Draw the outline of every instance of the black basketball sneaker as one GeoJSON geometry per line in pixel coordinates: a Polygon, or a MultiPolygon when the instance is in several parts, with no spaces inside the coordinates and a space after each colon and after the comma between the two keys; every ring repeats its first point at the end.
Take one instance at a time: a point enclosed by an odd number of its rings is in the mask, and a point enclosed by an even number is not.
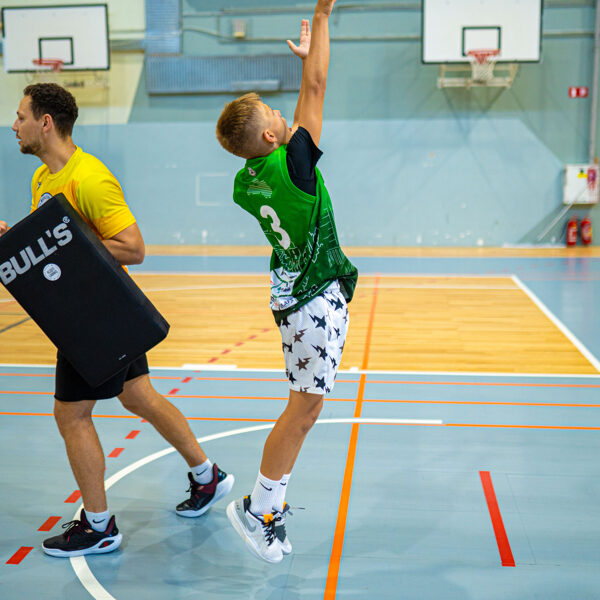
{"type": "Polygon", "coordinates": [[[187,491],[190,492],[190,498],[179,504],[176,508],[176,514],[185,517],[197,517],[203,514],[217,501],[229,493],[233,487],[234,481],[234,476],[221,471],[216,464],[213,464],[213,477],[211,482],[206,484],[200,484],[195,481],[191,473],[188,473],[188,478],[190,482],[190,486],[187,491]]]}
{"type": "Polygon", "coordinates": [[[46,554],[57,557],[69,557],[110,552],[118,548],[122,540],[122,536],[117,529],[115,517],[111,517],[104,532],[95,531],[91,526],[83,509],[82,508],[80,518],[66,523],[62,527],[67,530],[60,535],[46,539],[41,546],[46,554]]]}

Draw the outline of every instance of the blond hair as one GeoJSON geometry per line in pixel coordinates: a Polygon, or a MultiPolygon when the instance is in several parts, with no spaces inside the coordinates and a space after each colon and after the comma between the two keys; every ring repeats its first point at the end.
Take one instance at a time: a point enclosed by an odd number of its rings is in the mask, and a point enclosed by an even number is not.
{"type": "Polygon", "coordinates": [[[259,95],[255,93],[248,93],[225,105],[216,125],[216,137],[223,148],[235,155],[245,158],[252,158],[264,154],[265,146],[261,141],[262,130],[266,124],[266,115],[262,107],[262,101],[259,95]]]}

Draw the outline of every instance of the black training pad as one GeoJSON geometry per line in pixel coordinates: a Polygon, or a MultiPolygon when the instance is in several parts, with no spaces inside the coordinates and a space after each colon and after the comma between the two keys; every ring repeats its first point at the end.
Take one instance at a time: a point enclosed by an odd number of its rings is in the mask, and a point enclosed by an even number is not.
{"type": "Polygon", "coordinates": [[[46,202],[0,237],[0,279],[11,294],[91,386],[97,386],[116,374],[166,337],[170,326],[61,193],[46,202]]]}

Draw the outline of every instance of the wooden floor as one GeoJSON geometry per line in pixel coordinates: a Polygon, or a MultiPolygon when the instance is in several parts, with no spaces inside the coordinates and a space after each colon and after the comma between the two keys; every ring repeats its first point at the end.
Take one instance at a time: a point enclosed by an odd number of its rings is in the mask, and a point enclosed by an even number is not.
{"type": "Polygon", "coordinates": [[[225,515],[226,504],[253,489],[264,441],[287,400],[279,334],[268,308],[267,256],[214,247],[202,258],[171,247],[132,269],[133,277],[173,325],[168,338],[150,353],[152,385],[183,413],[210,458],[235,477],[235,488],[200,519],[179,519],[172,512],[188,487],[185,462],[146,421],[131,414],[114,398],[97,403],[94,421],[106,454],[106,479],[110,512],[115,515],[125,541],[114,554],[62,560],[45,556],[39,546],[44,538],[60,534],[80,507],[80,500],[53,417],[54,348],[6,292],[0,289],[0,444],[2,492],[0,503],[0,597],[5,600],[42,598],[52,600],[197,598],[250,598],[460,600],[598,599],[600,572],[598,568],[600,453],[600,322],[596,317],[600,292],[600,262],[573,249],[557,256],[505,255],[506,249],[484,249],[489,255],[454,249],[424,249],[420,257],[392,248],[387,259],[348,249],[361,274],[351,309],[351,324],[339,378],[297,461],[287,498],[296,509],[287,524],[295,550],[278,565],[266,567],[249,555],[225,515]]]}
{"type": "MultiPolygon", "coordinates": [[[[350,307],[351,325],[341,369],[409,371],[597,374],[596,369],[510,277],[428,276],[362,276],[350,307]],[[372,335],[370,353],[363,352],[370,327],[372,335]],[[361,363],[368,354],[368,364],[361,363]]],[[[268,279],[267,275],[157,274],[139,274],[133,277],[172,326],[168,338],[149,353],[150,366],[223,365],[261,369],[283,369],[280,334],[268,309],[268,279]]],[[[4,289],[0,289],[0,329],[2,337],[0,364],[52,364],[55,360],[55,348],[4,289]]]]}

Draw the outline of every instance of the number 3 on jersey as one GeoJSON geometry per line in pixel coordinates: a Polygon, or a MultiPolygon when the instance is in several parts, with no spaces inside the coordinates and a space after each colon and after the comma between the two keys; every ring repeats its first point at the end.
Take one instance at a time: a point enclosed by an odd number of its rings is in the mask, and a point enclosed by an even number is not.
{"type": "Polygon", "coordinates": [[[281,223],[277,214],[273,208],[267,205],[263,205],[260,209],[260,215],[264,218],[271,218],[271,229],[277,234],[281,236],[279,243],[284,250],[288,249],[291,243],[291,240],[287,232],[280,227],[281,223]]]}

